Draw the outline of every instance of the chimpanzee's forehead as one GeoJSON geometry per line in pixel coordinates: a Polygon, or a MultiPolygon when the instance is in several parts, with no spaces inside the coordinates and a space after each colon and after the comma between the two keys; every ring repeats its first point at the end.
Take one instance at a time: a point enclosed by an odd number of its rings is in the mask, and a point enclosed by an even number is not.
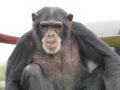
{"type": "Polygon", "coordinates": [[[39,15],[43,13],[54,13],[59,12],[60,13],[67,14],[64,10],[58,7],[45,7],[41,9],[37,12],[39,15]]]}
{"type": "Polygon", "coordinates": [[[41,21],[46,20],[60,20],[61,22],[61,19],[65,18],[67,14],[65,11],[60,8],[56,7],[46,7],[44,8],[43,8],[37,12],[37,13],[39,17],[37,17],[41,20],[39,21],[43,20],[41,21]]]}
{"type": "Polygon", "coordinates": [[[59,24],[59,25],[63,23],[60,21],[59,21],[49,20],[51,21],[47,20],[45,21],[41,21],[40,24],[59,24]]]}

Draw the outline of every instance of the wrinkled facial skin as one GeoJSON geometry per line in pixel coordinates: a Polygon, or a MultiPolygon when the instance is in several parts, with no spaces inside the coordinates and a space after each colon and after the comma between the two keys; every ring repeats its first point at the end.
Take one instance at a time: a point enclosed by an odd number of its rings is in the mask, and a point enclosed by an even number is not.
{"type": "Polygon", "coordinates": [[[32,15],[34,35],[37,46],[37,47],[41,49],[41,50],[44,49],[44,51],[48,54],[54,54],[58,52],[64,44],[69,37],[71,32],[70,29],[71,24],[73,16],[72,14],[68,14],[63,10],[59,8],[51,8],[47,7],[42,9],[36,13],[33,13],[32,15]]]}
{"type": "Polygon", "coordinates": [[[40,31],[44,36],[42,39],[42,46],[45,51],[49,54],[54,54],[58,52],[60,50],[61,46],[61,38],[60,37],[63,31],[63,27],[62,22],[58,21],[44,21],[40,22],[40,31]]]}

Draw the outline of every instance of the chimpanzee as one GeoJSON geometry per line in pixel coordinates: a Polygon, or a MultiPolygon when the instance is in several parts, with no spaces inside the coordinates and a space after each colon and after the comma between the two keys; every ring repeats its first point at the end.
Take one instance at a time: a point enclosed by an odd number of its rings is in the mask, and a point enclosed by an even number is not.
{"type": "Polygon", "coordinates": [[[120,55],[120,47],[116,47],[118,48],[115,48],[115,52],[119,55],[120,55]]]}
{"type": "Polygon", "coordinates": [[[32,29],[21,37],[16,46],[12,54],[9,58],[7,65],[6,78],[6,85],[5,90],[120,90],[120,59],[118,55],[106,44],[90,31],[83,25],[77,22],[72,21],[73,17],[73,15],[65,12],[63,9],[56,7],[46,7],[41,9],[37,12],[32,14],[33,25],[32,29]],[[96,67],[90,71],[89,64],[93,63],[96,67]]]}

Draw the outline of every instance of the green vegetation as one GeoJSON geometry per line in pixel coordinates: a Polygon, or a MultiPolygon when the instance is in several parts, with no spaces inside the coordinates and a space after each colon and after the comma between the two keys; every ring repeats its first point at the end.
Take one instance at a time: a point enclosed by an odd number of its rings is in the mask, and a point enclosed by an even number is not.
{"type": "Polygon", "coordinates": [[[100,37],[101,39],[107,43],[112,47],[120,47],[120,35],[115,35],[117,36],[104,36],[100,37]]]}
{"type": "Polygon", "coordinates": [[[0,65],[0,81],[5,79],[5,74],[6,66],[4,65],[0,65]]]}

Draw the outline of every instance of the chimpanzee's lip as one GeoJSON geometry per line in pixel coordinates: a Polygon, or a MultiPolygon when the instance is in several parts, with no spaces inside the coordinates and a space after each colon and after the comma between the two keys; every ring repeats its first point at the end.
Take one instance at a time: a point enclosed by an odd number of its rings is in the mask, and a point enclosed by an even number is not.
{"type": "Polygon", "coordinates": [[[58,42],[54,44],[45,43],[45,46],[48,48],[56,48],[59,44],[59,42],[58,42]]]}

